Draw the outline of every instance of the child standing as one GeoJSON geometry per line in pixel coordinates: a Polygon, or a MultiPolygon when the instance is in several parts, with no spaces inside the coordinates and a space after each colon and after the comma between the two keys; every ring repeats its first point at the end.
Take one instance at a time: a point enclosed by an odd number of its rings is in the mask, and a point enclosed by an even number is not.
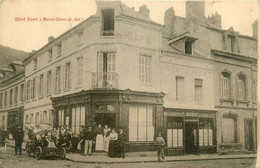
{"type": "Polygon", "coordinates": [[[159,163],[161,160],[161,158],[163,162],[165,162],[164,153],[164,147],[165,143],[164,139],[161,135],[161,132],[158,132],[158,135],[155,141],[157,148],[157,153],[159,163]]]}

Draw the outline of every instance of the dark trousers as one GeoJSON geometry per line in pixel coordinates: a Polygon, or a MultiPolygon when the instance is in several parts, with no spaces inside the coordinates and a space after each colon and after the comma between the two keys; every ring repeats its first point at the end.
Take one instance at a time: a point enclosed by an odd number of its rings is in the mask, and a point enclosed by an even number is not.
{"type": "Polygon", "coordinates": [[[22,142],[20,141],[15,141],[15,154],[18,154],[18,149],[19,151],[20,156],[22,153],[22,142]]]}
{"type": "Polygon", "coordinates": [[[157,148],[157,156],[159,161],[161,161],[161,157],[163,161],[164,159],[164,147],[159,147],[161,148],[157,148]]]}
{"type": "Polygon", "coordinates": [[[120,156],[123,158],[125,158],[125,146],[124,145],[120,145],[120,156]]]}

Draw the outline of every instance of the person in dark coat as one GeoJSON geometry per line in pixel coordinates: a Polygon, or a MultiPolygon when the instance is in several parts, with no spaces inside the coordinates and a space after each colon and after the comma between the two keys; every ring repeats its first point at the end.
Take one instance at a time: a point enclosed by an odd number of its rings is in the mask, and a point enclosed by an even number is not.
{"type": "Polygon", "coordinates": [[[20,125],[15,129],[13,137],[15,141],[15,155],[19,154],[18,153],[18,149],[19,151],[20,156],[22,153],[22,144],[24,136],[24,132],[21,126],[20,125]]]}
{"type": "Polygon", "coordinates": [[[118,142],[118,135],[115,131],[115,129],[112,129],[112,131],[109,136],[109,145],[108,156],[111,157],[119,157],[118,142]]]}
{"type": "Polygon", "coordinates": [[[119,149],[120,155],[124,160],[125,157],[125,148],[126,136],[122,129],[119,129],[118,142],[119,149]]]}
{"type": "Polygon", "coordinates": [[[94,133],[91,126],[90,128],[89,126],[88,131],[85,131],[84,138],[85,142],[85,146],[84,155],[92,155],[92,147],[93,143],[95,140],[95,131],[94,133]]]}

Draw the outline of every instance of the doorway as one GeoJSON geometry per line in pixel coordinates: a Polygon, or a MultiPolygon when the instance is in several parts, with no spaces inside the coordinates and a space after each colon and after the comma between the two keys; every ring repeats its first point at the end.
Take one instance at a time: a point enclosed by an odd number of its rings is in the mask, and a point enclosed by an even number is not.
{"type": "Polygon", "coordinates": [[[245,120],[245,148],[250,151],[254,150],[253,149],[253,130],[252,126],[253,126],[251,118],[250,120],[248,119],[249,120],[245,120]]]}
{"type": "Polygon", "coordinates": [[[109,128],[115,128],[116,124],[116,114],[114,113],[95,113],[95,121],[96,125],[97,125],[101,124],[102,126],[103,127],[105,126],[103,125],[108,125],[109,128]]]}
{"type": "Polygon", "coordinates": [[[187,154],[197,154],[198,152],[198,145],[197,141],[198,143],[197,132],[197,126],[198,128],[197,122],[185,122],[185,150],[187,154]]]}

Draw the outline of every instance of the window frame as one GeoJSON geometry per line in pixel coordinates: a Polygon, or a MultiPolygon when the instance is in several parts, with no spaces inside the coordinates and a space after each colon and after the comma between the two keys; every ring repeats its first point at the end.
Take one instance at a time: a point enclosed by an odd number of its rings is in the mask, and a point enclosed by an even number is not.
{"type": "Polygon", "coordinates": [[[139,80],[141,84],[146,85],[152,85],[152,56],[148,55],[139,55],[139,80]]]}

